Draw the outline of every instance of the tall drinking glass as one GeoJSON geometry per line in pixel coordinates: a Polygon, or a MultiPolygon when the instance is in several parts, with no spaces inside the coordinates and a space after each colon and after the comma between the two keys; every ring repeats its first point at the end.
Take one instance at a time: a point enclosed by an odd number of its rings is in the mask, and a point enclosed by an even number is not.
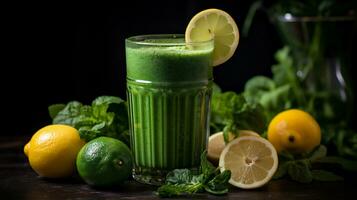
{"type": "Polygon", "coordinates": [[[212,90],[212,65],[213,41],[209,41],[194,43],[185,43],[183,35],[144,35],[131,37],[126,40],[127,89],[129,112],[131,146],[134,157],[134,163],[133,178],[140,182],[157,185],[162,184],[168,171],[178,168],[185,168],[198,169],[200,162],[200,155],[206,149],[209,130],[210,99],[212,90]]]}

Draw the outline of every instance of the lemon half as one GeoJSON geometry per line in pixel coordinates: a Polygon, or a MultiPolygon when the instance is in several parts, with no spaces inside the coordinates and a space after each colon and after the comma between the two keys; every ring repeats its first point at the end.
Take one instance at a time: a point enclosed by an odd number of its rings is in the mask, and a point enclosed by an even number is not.
{"type": "Polygon", "coordinates": [[[278,166],[278,158],[277,153],[275,149],[271,143],[267,140],[263,138],[254,136],[243,136],[236,139],[230,142],[224,149],[220,157],[219,164],[221,171],[227,170],[231,170],[232,174],[229,183],[237,187],[245,189],[250,189],[260,187],[269,182],[276,171],[278,166]]]}

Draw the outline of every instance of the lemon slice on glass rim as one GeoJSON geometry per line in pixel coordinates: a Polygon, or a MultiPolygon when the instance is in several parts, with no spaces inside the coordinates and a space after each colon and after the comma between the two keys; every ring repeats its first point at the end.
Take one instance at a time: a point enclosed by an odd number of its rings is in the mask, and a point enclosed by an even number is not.
{"type": "Polygon", "coordinates": [[[217,66],[225,62],[232,57],[238,45],[239,41],[239,30],[233,18],[229,14],[224,11],[217,9],[208,9],[198,13],[192,18],[187,27],[185,33],[185,39],[187,43],[194,42],[199,42],[214,39],[213,66],[217,66]]]}
{"type": "Polygon", "coordinates": [[[277,169],[278,165],[278,158],[277,153],[275,149],[271,143],[267,140],[263,138],[254,136],[242,136],[232,141],[225,147],[220,156],[219,165],[222,171],[227,170],[231,170],[232,174],[229,183],[237,187],[245,189],[250,189],[257,188],[264,185],[269,182],[275,173],[277,169]]]}

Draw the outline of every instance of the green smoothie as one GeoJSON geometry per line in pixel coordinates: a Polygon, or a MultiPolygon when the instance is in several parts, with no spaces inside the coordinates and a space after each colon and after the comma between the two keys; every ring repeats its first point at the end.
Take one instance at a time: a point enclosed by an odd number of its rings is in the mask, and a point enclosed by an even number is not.
{"type": "Polygon", "coordinates": [[[195,168],[199,166],[201,153],[206,149],[209,132],[209,114],[212,78],[212,72],[211,59],[213,51],[213,42],[209,41],[196,44],[185,44],[182,36],[168,35],[154,35],[150,36],[139,36],[126,39],[127,85],[131,141],[131,146],[134,157],[134,166],[133,177],[138,181],[151,184],[160,184],[168,171],[178,168],[195,168]]]}

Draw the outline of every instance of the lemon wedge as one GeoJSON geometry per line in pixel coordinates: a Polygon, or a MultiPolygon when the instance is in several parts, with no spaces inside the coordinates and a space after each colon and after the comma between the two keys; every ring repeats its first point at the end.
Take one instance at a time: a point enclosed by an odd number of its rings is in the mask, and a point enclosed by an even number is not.
{"type": "Polygon", "coordinates": [[[230,142],[224,149],[221,154],[219,162],[219,166],[221,167],[221,171],[227,170],[231,170],[232,174],[229,183],[237,187],[245,189],[250,189],[260,187],[269,182],[276,171],[278,166],[278,158],[277,153],[275,149],[271,143],[267,140],[261,137],[251,136],[243,136],[236,139],[230,142]]]}
{"type": "Polygon", "coordinates": [[[199,42],[214,39],[213,66],[217,66],[225,62],[232,57],[238,45],[239,39],[239,31],[237,26],[233,18],[229,14],[224,11],[217,9],[208,9],[198,13],[192,18],[187,27],[185,33],[185,39],[187,43],[194,42],[199,42]]]}

